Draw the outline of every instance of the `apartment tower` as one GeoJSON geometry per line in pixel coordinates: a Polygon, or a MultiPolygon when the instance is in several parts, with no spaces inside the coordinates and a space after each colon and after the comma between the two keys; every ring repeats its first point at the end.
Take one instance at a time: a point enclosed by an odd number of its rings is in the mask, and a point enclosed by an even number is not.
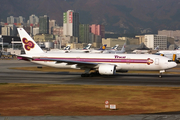
{"type": "Polygon", "coordinates": [[[91,34],[92,32],[93,34],[101,36],[101,38],[105,38],[105,29],[104,25],[100,25],[92,24],[90,27],[91,34]]]}
{"type": "Polygon", "coordinates": [[[49,34],[49,17],[46,15],[42,16],[40,16],[39,19],[39,33],[42,34],[49,34]]]}
{"type": "Polygon", "coordinates": [[[72,10],[68,10],[68,11],[63,13],[63,35],[67,35],[77,37],[79,37],[79,13],[75,12],[72,10]]]}

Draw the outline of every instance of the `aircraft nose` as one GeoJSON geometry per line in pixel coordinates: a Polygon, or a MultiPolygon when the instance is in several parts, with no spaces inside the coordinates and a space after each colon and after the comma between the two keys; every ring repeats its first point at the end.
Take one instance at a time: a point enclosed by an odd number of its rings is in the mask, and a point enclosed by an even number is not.
{"type": "Polygon", "coordinates": [[[175,62],[170,62],[169,64],[169,68],[172,68],[177,66],[177,63],[175,62]]]}

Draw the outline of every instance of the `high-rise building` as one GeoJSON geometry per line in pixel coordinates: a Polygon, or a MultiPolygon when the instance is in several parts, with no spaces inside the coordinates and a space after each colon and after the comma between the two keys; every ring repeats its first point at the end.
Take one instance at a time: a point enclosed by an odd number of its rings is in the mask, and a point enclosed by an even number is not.
{"type": "Polygon", "coordinates": [[[56,35],[62,37],[63,35],[63,27],[61,26],[57,26],[53,28],[53,33],[51,34],[56,35]]]}
{"type": "Polygon", "coordinates": [[[155,49],[158,45],[160,50],[161,49],[163,50],[167,49],[167,36],[165,35],[156,35],[152,34],[150,35],[145,35],[145,40],[144,44],[149,48],[155,49]]]}
{"type": "Polygon", "coordinates": [[[23,23],[23,19],[24,20],[22,16],[18,16],[20,17],[14,17],[14,23],[17,23],[15,24],[19,23],[23,23]],[[20,22],[20,20],[21,20],[21,21],[20,22]]]}
{"type": "Polygon", "coordinates": [[[63,13],[63,34],[66,35],[77,37],[79,37],[79,13],[75,12],[72,10],[68,10],[68,11],[63,13]]]}
{"type": "Polygon", "coordinates": [[[39,34],[39,27],[35,27],[37,28],[33,28],[33,36],[39,34]]]}
{"type": "Polygon", "coordinates": [[[39,23],[39,18],[33,14],[30,16],[29,17],[29,24],[35,24],[39,23]]]}
{"type": "Polygon", "coordinates": [[[7,18],[7,23],[9,24],[13,24],[14,22],[14,17],[12,16],[8,17],[7,18]]]}
{"type": "Polygon", "coordinates": [[[139,44],[146,42],[145,41],[145,36],[143,35],[136,35],[135,37],[139,39],[138,45],[139,44]]]}
{"type": "Polygon", "coordinates": [[[172,37],[173,38],[177,36],[179,36],[180,38],[180,30],[174,30],[176,31],[170,30],[159,30],[158,33],[158,35],[167,35],[167,37],[172,37]]]}
{"type": "Polygon", "coordinates": [[[12,31],[10,27],[6,26],[4,27],[2,27],[2,35],[9,36],[11,36],[11,31],[12,31]]]}
{"type": "Polygon", "coordinates": [[[2,35],[9,36],[16,36],[17,34],[16,26],[14,24],[11,24],[7,25],[3,27],[2,28],[2,35]]]}
{"type": "Polygon", "coordinates": [[[174,30],[176,31],[170,30],[159,30],[158,33],[158,35],[166,35],[167,37],[171,37],[168,39],[173,38],[174,40],[174,44],[177,44],[175,45],[180,46],[180,30],[174,30]]]}
{"type": "Polygon", "coordinates": [[[19,16],[19,22],[17,23],[25,23],[25,18],[21,16],[19,16]]]}
{"type": "Polygon", "coordinates": [[[52,34],[53,33],[53,29],[56,25],[56,20],[49,20],[49,34],[52,34]]]}
{"type": "Polygon", "coordinates": [[[42,16],[40,16],[39,19],[39,33],[42,34],[49,34],[49,17],[46,15],[42,16]]]}
{"type": "Polygon", "coordinates": [[[20,23],[24,23],[25,22],[25,18],[21,16],[17,17],[9,16],[11,17],[7,17],[7,23],[9,24],[20,23]]]}
{"type": "Polygon", "coordinates": [[[92,24],[90,27],[90,32],[96,35],[100,35],[102,37],[100,38],[105,38],[105,29],[104,25],[100,25],[92,24]]]}
{"type": "Polygon", "coordinates": [[[79,43],[89,43],[90,42],[89,39],[89,33],[90,33],[89,29],[89,25],[87,24],[80,24],[79,27],[79,43]]]}
{"type": "Polygon", "coordinates": [[[127,39],[126,40],[122,39],[120,37],[118,38],[102,38],[102,43],[103,45],[106,44],[108,45],[105,47],[112,47],[116,45],[117,43],[119,46],[119,48],[123,48],[121,47],[126,43],[127,39]]]}

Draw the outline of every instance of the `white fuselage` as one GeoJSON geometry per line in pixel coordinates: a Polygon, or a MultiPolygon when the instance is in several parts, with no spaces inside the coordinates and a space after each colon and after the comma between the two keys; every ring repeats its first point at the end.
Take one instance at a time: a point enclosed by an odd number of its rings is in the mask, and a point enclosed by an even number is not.
{"type": "MultiPolygon", "coordinates": [[[[170,59],[162,56],[147,54],[116,54],[118,53],[110,54],[90,53],[75,53],[71,52],[67,53],[63,52],[50,52],[45,53],[37,44],[28,34],[23,28],[17,28],[19,34],[21,39],[22,44],[26,54],[24,55],[20,55],[16,58],[29,61],[43,65],[59,68],[69,68],[80,69],[84,69],[86,74],[87,73],[91,71],[92,69],[102,75],[111,75],[115,74],[116,70],[118,71],[137,70],[160,70],[160,73],[164,72],[167,68],[168,69],[175,67],[177,64],[170,59]]],[[[105,50],[103,49],[107,46],[105,44],[101,49],[105,50]]]]}
{"type": "Polygon", "coordinates": [[[174,62],[169,62],[167,61],[171,59],[162,56],[146,54],[101,54],[95,53],[97,54],[91,53],[58,53],[60,54],[54,53],[43,53],[45,54],[41,54],[35,55],[36,54],[31,55],[27,55],[33,58],[38,58],[31,61],[32,62],[43,65],[59,68],[73,68],[77,69],[79,68],[75,65],[77,64],[72,64],[68,65],[68,64],[64,62],[60,63],[56,63],[55,61],[48,61],[37,59],[40,58],[45,58],[58,59],[62,59],[74,61],[86,62],[90,62],[102,64],[109,64],[116,65],[116,70],[164,70],[172,68],[176,66],[177,64],[174,62]]]}

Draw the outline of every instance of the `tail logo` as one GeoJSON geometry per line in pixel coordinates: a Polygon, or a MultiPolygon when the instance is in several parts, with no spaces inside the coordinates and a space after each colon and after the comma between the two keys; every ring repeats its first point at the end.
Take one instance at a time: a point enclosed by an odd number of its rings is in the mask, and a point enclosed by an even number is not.
{"type": "Polygon", "coordinates": [[[103,51],[106,47],[104,46],[102,47],[103,51]]]}
{"type": "Polygon", "coordinates": [[[31,48],[32,50],[35,46],[35,44],[31,41],[27,40],[27,38],[23,38],[22,40],[25,45],[24,44],[24,48],[28,51],[30,51],[31,48]]]}

